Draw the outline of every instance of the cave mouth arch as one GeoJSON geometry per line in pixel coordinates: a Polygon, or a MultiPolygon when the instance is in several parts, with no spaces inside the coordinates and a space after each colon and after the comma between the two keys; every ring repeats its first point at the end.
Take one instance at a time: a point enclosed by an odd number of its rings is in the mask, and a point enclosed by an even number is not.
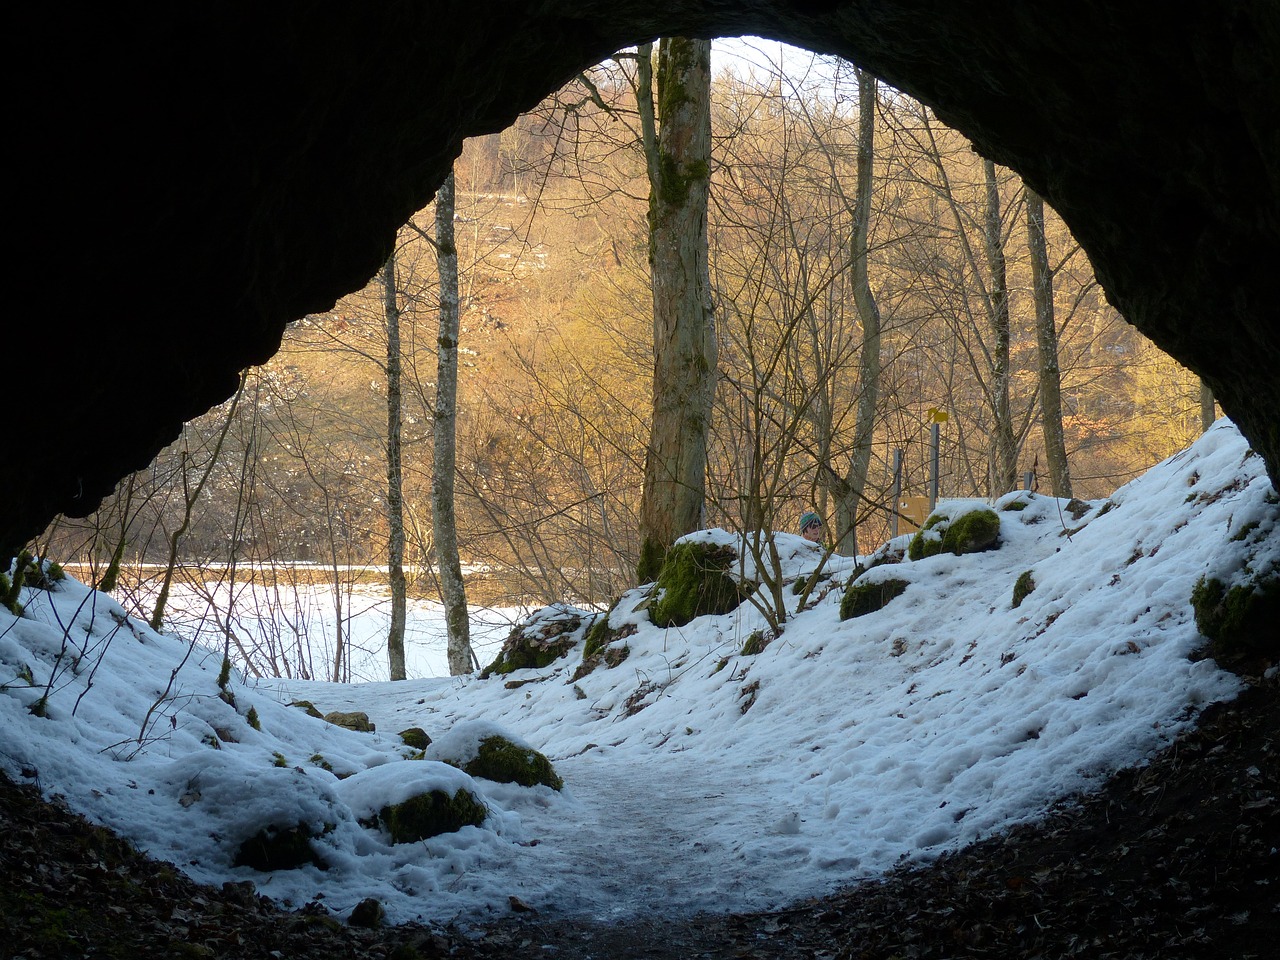
{"type": "Polygon", "coordinates": [[[17,131],[23,146],[14,179],[34,201],[19,215],[21,276],[35,278],[28,316],[54,316],[21,363],[21,382],[61,397],[78,416],[42,415],[0,467],[0,552],[9,555],[59,513],[85,515],[129,472],[146,464],[193,417],[231,395],[238,371],[273,354],[287,322],[329,306],[374,275],[400,226],[433,195],[467,136],[497,131],[579,70],[631,44],[662,35],[759,36],[847,58],[928,105],[991,159],[1014,170],[1059,212],[1088,253],[1112,304],[1154,341],[1205,379],[1224,408],[1280,478],[1280,337],[1270,283],[1280,230],[1280,14],[1269,0],[1245,0],[1225,10],[1201,6],[1158,21],[1145,9],[1090,0],[1065,8],[993,0],[977,9],[937,0],[551,0],[533,9],[517,4],[427,4],[405,0],[370,9],[286,3],[241,8],[89,9],[62,23],[51,11],[29,11],[17,32],[56,67],[25,93],[17,131]]]}

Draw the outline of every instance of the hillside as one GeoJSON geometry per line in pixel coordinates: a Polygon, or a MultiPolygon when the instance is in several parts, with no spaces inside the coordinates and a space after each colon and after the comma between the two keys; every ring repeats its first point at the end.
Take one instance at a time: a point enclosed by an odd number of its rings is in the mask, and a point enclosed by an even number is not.
{"type": "MultiPolygon", "coordinates": [[[[752,605],[666,629],[653,624],[653,590],[626,594],[609,614],[611,660],[584,673],[582,649],[597,615],[562,606],[544,608],[524,630],[567,643],[562,659],[504,676],[352,686],[218,679],[218,655],[127,619],[110,598],[65,580],[23,589],[24,616],[0,612],[0,768],[198,880],[245,900],[246,881],[275,906],[252,900],[254,916],[280,906],[344,920],[362,899],[377,898],[393,924],[460,925],[469,936],[456,949],[498,951],[533,936],[569,941],[598,926],[749,948],[762,956],[888,955],[871,948],[915,929],[922,944],[957,917],[952,947],[973,955],[1041,935],[1033,930],[1075,928],[1081,956],[1094,938],[1175,936],[1192,957],[1209,929],[1245,944],[1276,922],[1264,909],[1275,825],[1275,639],[1259,637],[1240,677],[1206,658],[1188,598],[1201,576],[1275,584],[1278,507],[1259,461],[1225,420],[1194,446],[1098,503],[1066,503],[1026,493],[998,500],[999,548],[880,565],[860,579],[906,584],[883,609],[841,621],[842,584],[858,572],[850,558],[828,564],[827,590],[804,612],[789,588],[786,629],[767,643],[743,646],[765,623],[752,605]],[[496,725],[551,757],[565,790],[476,781],[467,784],[489,807],[485,823],[414,844],[396,844],[364,822],[370,793],[393,782],[458,785],[466,775],[407,749],[395,732],[419,725],[440,743],[473,720],[496,725]],[[232,862],[242,840],[284,824],[314,824],[310,863],[267,873],[232,862]],[[379,730],[362,734],[318,721],[287,702],[300,696],[328,710],[365,710],[379,730]],[[1215,876],[1238,900],[1195,907],[1215,876]],[[1014,606],[1013,585],[1029,570],[1036,586],[1014,606]],[[1245,692],[1238,708],[1219,708],[1205,709],[1245,692]],[[1123,916],[1150,918],[1128,930],[1123,916]]],[[[30,872],[60,840],[37,825],[31,796],[8,791],[6,874],[23,884],[23,903],[49,904],[50,874],[30,872]]],[[[92,884],[134,874],[119,852],[52,876],[92,884]]],[[[778,534],[788,580],[814,568],[818,553],[801,540],[778,534]]],[[[692,539],[732,547],[737,538],[711,530],[692,539]]],[[[386,956],[396,934],[359,948],[386,956]]],[[[182,891],[189,880],[169,870],[162,882],[182,891]]],[[[941,504],[955,519],[980,505],[941,504]]]]}

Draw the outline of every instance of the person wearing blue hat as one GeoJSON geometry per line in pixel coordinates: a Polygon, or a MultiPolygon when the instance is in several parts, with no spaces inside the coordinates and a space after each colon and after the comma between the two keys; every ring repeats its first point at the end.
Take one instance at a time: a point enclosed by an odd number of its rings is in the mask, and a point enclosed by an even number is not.
{"type": "Polygon", "coordinates": [[[800,536],[813,543],[821,543],[823,539],[823,521],[817,513],[809,511],[802,514],[799,521],[800,536]]]}

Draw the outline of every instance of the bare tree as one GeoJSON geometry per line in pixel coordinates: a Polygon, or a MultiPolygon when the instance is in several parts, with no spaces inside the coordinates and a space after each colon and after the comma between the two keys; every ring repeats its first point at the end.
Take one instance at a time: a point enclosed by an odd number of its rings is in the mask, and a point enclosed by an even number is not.
{"type": "Polygon", "coordinates": [[[852,452],[847,473],[840,477],[827,462],[823,472],[835,502],[836,524],[836,548],[849,556],[857,553],[856,524],[870,469],[881,375],[881,314],[869,281],[870,233],[877,81],[873,75],[859,68],[856,72],[859,92],[859,123],[856,153],[857,167],[853,209],[853,228],[849,248],[854,300],[862,332],[862,341],[859,356],[859,390],[852,452]]]}
{"type": "Polygon", "coordinates": [[[394,250],[383,267],[383,287],[387,340],[386,380],[387,386],[387,474],[388,576],[391,606],[390,621],[387,644],[390,680],[406,680],[405,648],[404,643],[407,604],[404,562],[405,535],[404,526],[403,483],[401,460],[402,438],[400,319],[396,278],[396,254],[394,250]]]}
{"type": "Polygon", "coordinates": [[[183,468],[183,511],[181,520],[170,536],[166,568],[150,620],[151,629],[160,630],[179,558],[179,550],[183,537],[190,527],[194,508],[220,457],[223,444],[234,420],[234,413],[245,388],[246,374],[242,372],[237,390],[231,401],[221,430],[198,479],[192,484],[186,468],[188,464],[188,455],[185,449],[182,456],[183,468]]]}
{"type": "Polygon", "coordinates": [[[1010,403],[1010,351],[1011,329],[1009,298],[999,184],[993,160],[983,159],[983,166],[986,201],[983,232],[989,276],[992,371],[993,380],[990,389],[993,397],[994,439],[992,454],[992,494],[997,495],[1015,489],[1017,482],[1017,455],[1018,449],[1010,403]]]}

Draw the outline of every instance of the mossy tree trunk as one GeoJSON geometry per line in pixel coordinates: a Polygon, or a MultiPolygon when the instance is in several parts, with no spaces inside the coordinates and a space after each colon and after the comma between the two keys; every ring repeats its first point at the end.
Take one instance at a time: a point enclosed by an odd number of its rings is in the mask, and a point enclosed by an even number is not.
{"type": "Polygon", "coordinates": [[[702,527],[709,428],[718,361],[708,264],[707,216],[711,137],[710,110],[710,41],[670,38],[659,42],[656,119],[653,104],[651,45],[641,46],[638,98],[650,188],[649,213],[649,252],[654,318],[654,354],[651,431],[646,454],[640,518],[641,556],[636,573],[642,582],[655,578],[665,551],[679,536],[702,527]]]}
{"type": "Polygon", "coordinates": [[[436,238],[440,293],[437,380],[434,414],[434,449],[432,486],[433,528],[447,629],[447,657],[451,676],[466,674],[473,669],[473,656],[469,638],[469,620],[457,538],[455,503],[457,368],[457,359],[460,318],[457,251],[454,236],[454,177],[451,172],[439,190],[436,200],[436,238]]]}

